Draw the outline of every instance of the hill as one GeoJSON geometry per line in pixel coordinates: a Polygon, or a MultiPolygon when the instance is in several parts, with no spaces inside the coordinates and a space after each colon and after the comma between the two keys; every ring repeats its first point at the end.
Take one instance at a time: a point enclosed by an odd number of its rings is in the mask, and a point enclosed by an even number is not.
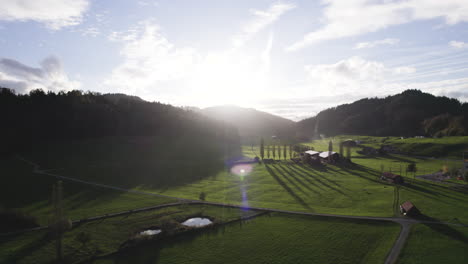
{"type": "Polygon", "coordinates": [[[270,138],[273,136],[286,140],[290,139],[294,136],[295,122],[288,119],[250,108],[244,108],[230,105],[228,106],[218,106],[206,108],[201,110],[202,113],[214,119],[223,121],[237,128],[242,139],[246,142],[255,142],[259,137],[270,138]]]}
{"type": "Polygon", "coordinates": [[[368,135],[375,136],[414,136],[418,135],[435,136],[457,136],[468,135],[468,103],[461,103],[457,100],[442,96],[436,96],[416,90],[407,90],[399,94],[382,98],[365,98],[349,104],[345,104],[322,111],[315,116],[298,122],[298,134],[303,138],[317,137],[321,134],[328,136],[343,134],[368,135]]]}

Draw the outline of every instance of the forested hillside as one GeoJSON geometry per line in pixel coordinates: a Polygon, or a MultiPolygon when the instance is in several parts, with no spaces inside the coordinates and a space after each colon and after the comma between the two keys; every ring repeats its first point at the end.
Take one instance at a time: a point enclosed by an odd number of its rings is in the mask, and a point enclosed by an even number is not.
{"type": "Polygon", "coordinates": [[[461,103],[455,99],[436,96],[416,90],[408,90],[399,94],[382,98],[365,98],[349,104],[345,104],[322,111],[314,117],[298,122],[299,137],[308,138],[323,134],[327,136],[342,134],[371,135],[382,136],[414,136],[418,135],[435,136],[451,136],[468,135],[468,103],[461,103]]]}
{"type": "MultiPolygon", "coordinates": [[[[206,147],[212,154],[214,147],[224,152],[226,144],[234,146],[239,144],[238,134],[235,128],[212,119],[195,112],[155,102],[147,102],[137,97],[120,94],[102,94],[87,92],[75,91],[54,93],[50,92],[46,93],[41,90],[36,90],[24,95],[17,95],[11,89],[0,88],[0,118],[1,122],[0,137],[0,152],[9,153],[34,146],[40,142],[51,140],[64,140],[109,137],[144,136],[155,136],[165,139],[165,142],[176,144],[179,139],[190,137],[194,139],[193,141],[208,144],[197,144],[197,151],[203,154],[206,147]]],[[[187,150],[193,149],[192,145],[186,145],[187,150]]],[[[221,156],[219,152],[213,155],[221,156]]]]}
{"type": "Polygon", "coordinates": [[[275,115],[249,108],[245,108],[234,106],[217,106],[203,109],[202,113],[217,120],[221,120],[237,128],[240,135],[246,143],[258,142],[260,137],[269,138],[276,135],[279,139],[288,140],[293,138],[295,134],[295,122],[275,115]]]}

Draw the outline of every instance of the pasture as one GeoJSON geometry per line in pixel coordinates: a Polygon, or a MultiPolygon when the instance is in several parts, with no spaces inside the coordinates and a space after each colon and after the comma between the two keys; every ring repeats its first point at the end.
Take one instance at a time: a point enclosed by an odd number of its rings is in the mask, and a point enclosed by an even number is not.
{"type": "MultiPolygon", "coordinates": [[[[66,232],[63,240],[64,246],[64,255],[67,260],[75,264],[77,260],[83,260],[91,257],[105,255],[117,251],[123,243],[138,233],[149,228],[156,227],[163,228],[165,232],[171,232],[182,228],[179,223],[188,218],[194,216],[204,215],[208,216],[217,223],[221,223],[238,219],[243,216],[247,216],[255,214],[257,212],[237,209],[211,206],[187,205],[180,205],[144,212],[134,213],[127,215],[109,218],[75,225],[70,231],[66,232]],[[76,238],[80,233],[84,233],[90,236],[89,242],[83,244],[76,238]]],[[[0,263],[49,263],[55,259],[55,240],[48,234],[46,229],[8,237],[0,237],[0,263]]]]}
{"type": "Polygon", "coordinates": [[[410,234],[405,246],[402,251],[398,263],[401,264],[438,263],[465,263],[468,258],[468,228],[464,227],[449,226],[443,225],[417,224],[412,227],[410,234]]]}
{"type": "Polygon", "coordinates": [[[332,218],[283,215],[274,213],[268,216],[260,216],[243,223],[234,223],[202,233],[198,233],[174,238],[159,244],[153,244],[122,253],[106,259],[93,262],[96,264],[115,263],[134,263],[221,263],[283,263],[382,263],[396,238],[399,231],[399,226],[393,223],[355,220],[339,220],[332,218]]]}

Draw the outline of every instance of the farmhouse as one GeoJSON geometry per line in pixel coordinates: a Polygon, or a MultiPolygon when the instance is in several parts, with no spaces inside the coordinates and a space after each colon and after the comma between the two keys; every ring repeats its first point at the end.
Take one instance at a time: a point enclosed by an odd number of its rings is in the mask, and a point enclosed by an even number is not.
{"type": "Polygon", "coordinates": [[[386,180],[393,183],[398,184],[403,184],[404,182],[403,177],[399,175],[394,174],[390,172],[384,172],[381,177],[382,180],[386,180]]]}
{"type": "Polygon", "coordinates": [[[323,160],[330,160],[335,161],[339,159],[339,154],[335,152],[331,151],[332,152],[328,151],[324,151],[326,152],[321,152],[319,155],[319,157],[323,160]]]}
{"type": "Polygon", "coordinates": [[[311,156],[311,157],[315,157],[319,155],[320,153],[321,152],[310,150],[306,151],[305,150],[305,154],[307,154],[311,156]]]}
{"type": "Polygon", "coordinates": [[[309,150],[302,153],[300,154],[301,158],[301,160],[305,163],[313,164],[318,163],[320,163],[319,154],[321,153],[316,151],[310,150],[309,150]]]}
{"type": "Polygon", "coordinates": [[[409,216],[418,214],[419,211],[418,210],[410,201],[407,201],[400,205],[400,210],[401,214],[409,216]]]}

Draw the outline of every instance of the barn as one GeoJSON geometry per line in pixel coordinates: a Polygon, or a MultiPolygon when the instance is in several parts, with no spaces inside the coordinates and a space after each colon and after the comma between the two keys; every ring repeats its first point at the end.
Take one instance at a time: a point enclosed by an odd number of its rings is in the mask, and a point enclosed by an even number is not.
{"type": "Polygon", "coordinates": [[[402,184],[404,183],[404,179],[403,178],[401,175],[397,175],[390,172],[384,172],[381,177],[382,180],[384,180],[388,181],[392,183],[398,184],[402,184]]]}
{"type": "Polygon", "coordinates": [[[312,150],[307,150],[309,151],[305,151],[304,153],[310,155],[311,157],[315,157],[319,155],[320,153],[320,152],[312,150]]]}
{"type": "Polygon", "coordinates": [[[405,201],[404,203],[400,205],[400,210],[401,214],[408,216],[414,216],[418,214],[419,212],[419,210],[409,201],[405,201]]]}
{"type": "Polygon", "coordinates": [[[319,157],[323,160],[329,160],[334,161],[338,160],[340,155],[336,152],[330,151],[320,152],[319,157]]]}

